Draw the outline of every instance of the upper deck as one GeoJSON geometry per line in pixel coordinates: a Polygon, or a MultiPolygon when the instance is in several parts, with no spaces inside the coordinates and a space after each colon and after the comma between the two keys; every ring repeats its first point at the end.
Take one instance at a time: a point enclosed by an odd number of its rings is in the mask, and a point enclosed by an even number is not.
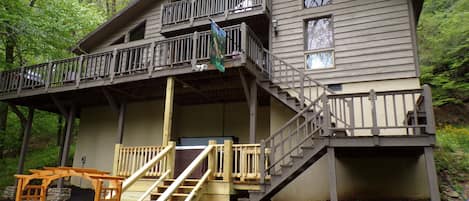
{"type": "MultiPolygon", "coordinates": [[[[0,101],[12,101],[20,105],[41,104],[34,97],[67,92],[73,93],[91,88],[110,86],[148,80],[154,78],[193,73],[196,66],[202,64],[207,64],[208,70],[214,70],[213,66],[209,64],[210,52],[210,31],[187,34],[156,41],[125,47],[104,52],[90,54],[28,66],[0,72],[0,101]]],[[[227,33],[227,43],[225,55],[225,64],[226,68],[240,67],[260,59],[263,49],[262,44],[251,29],[245,23],[223,28],[227,33]]]]}
{"type": "MultiPolygon", "coordinates": [[[[174,31],[189,30],[193,30],[199,27],[206,26],[210,23],[208,19],[212,19],[223,25],[228,25],[240,23],[242,21],[257,21],[268,22],[271,9],[271,0],[228,0],[224,1],[210,0],[182,0],[163,4],[161,7],[161,34],[167,36],[174,35],[174,31]]],[[[264,28],[268,31],[268,26],[264,28]]],[[[261,24],[269,24],[267,23],[258,23],[261,24]]]]}

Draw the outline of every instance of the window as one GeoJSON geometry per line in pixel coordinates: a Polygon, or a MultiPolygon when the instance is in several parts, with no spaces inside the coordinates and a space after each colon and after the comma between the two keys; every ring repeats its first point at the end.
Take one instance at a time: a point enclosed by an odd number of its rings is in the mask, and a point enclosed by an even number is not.
{"type": "Polygon", "coordinates": [[[330,4],[332,0],[304,0],[304,7],[307,8],[312,8],[324,6],[330,4]]]}
{"type": "Polygon", "coordinates": [[[125,42],[125,36],[121,36],[121,37],[114,41],[111,45],[115,45],[122,44],[125,42]]]}
{"type": "Polygon", "coordinates": [[[306,69],[319,69],[330,68],[334,67],[334,52],[333,47],[332,20],[329,16],[325,18],[320,18],[306,21],[305,48],[306,49],[305,53],[306,69]]]}
{"type": "Polygon", "coordinates": [[[129,41],[133,41],[140,40],[145,38],[145,34],[146,22],[144,22],[142,23],[129,32],[129,41]]]}

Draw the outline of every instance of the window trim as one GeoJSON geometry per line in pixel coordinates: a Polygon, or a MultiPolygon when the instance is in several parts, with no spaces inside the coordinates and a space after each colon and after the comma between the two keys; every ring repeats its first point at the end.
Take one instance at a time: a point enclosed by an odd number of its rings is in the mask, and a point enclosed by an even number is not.
{"type": "MultiPolygon", "coordinates": [[[[304,45],[303,49],[304,61],[304,67],[305,71],[319,71],[323,70],[336,69],[335,46],[335,34],[334,29],[333,23],[332,25],[331,29],[332,35],[332,47],[328,48],[323,48],[312,50],[307,50],[308,42],[307,43],[308,38],[308,34],[307,30],[308,26],[308,22],[312,20],[316,20],[326,18],[330,18],[332,23],[334,22],[334,15],[330,14],[328,15],[324,15],[312,18],[310,18],[304,19],[303,26],[303,35],[304,39],[303,41],[304,45]],[[330,67],[315,69],[311,69],[307,68],[307,55],[309,54],[323,52],[327,52],[329,51],[333,52],[332,53],[332,66],[330,67]]],[[[331,3],[332,5],[332,0],[331,3]]]]}
{"type": "Polygon", "coordinates": [[[142,20],[142,21],[138,23],[127,31],[126,34],[129,37],[125,37],[128,38],[126,42],[129,43],[127,42],[132,42],[146,39],[147,24],[147,20],[146,19],[142,20]],[[143,31],[144,31],[143,37],[144,36],[142,39],[134,40],[131,41],[130,39],[131,35],[131,32],[135,31],[137,29],[141,26],[144,25],[144,27],[145,27],[143,31]]]}

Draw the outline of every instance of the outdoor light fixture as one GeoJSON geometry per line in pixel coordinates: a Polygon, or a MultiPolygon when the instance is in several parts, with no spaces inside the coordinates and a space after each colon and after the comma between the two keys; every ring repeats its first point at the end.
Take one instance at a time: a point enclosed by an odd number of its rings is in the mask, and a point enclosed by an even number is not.
{"type": "Polygon", "coordinates": [[[277,29],[278,25],[278,20],[274,19],[272,20],[272,24],[275,35],[277,35],[278,31],[277,29]]]}

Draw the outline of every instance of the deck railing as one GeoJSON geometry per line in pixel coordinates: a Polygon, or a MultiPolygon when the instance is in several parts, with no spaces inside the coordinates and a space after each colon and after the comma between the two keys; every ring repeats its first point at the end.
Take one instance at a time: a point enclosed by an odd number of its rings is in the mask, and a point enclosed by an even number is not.
{"type": "Polygon", "coordinates": [[[254,10],[265,9],[269,10],[270,2],[272,0],[226,0],[222,1],[218,0],[183,0],[174,2],[167,3],[162,6],[161,17],[162,26],[168,26],[176,24],[186,23],[190,23],[196,20],[201,19],[205,19],[209,17],[213,17],[222,16],[227,17],[233,14],[246,13],[254,10]]]}
{"type": "MultiPolygon", "coordinates": [[[[149,162],[161,152],[166,148],[162,146],[143,146],[129,147],[125,147],[121,145],[116,145],[114,170],[114,174],[117,176],[127,177],[130,176],[149,162]]],[[[145,177],[158,177],[162,175],[166,172],[167,168],[167,160],[162,160],[157,163],[145,173],[145,177]]]]}
{"type": "MultiPolygon", "coordinates": [[[[31,90],[45,89],[44,94],[51,88],[58,88],[66,86],[74,86],[78,87],[83,83],[97,81],[109,81],[112,83],[113,80],[138,74],[152,73],[161,70],[195,65],[199,62],[208,62],[210,55],[210,43],[211,35],[209,31],[204,31],[174,37],[139,45],[99,53],[84,55],[77,57],[28,66],[6,71],[0,72],[0,95],[14,93],[21,94],[22,91],[31,90]]],[[[255,55],[253,51],[262,49],[262,44],[248,27],[244,24],[222,28],[227,32],[226,48],[225,55],[227,60],[242,60],[244,63],[248,57],[253,61],[261,61],[255,55]],[[252,42],[254,38],[256,42],[252,42]]]]}

